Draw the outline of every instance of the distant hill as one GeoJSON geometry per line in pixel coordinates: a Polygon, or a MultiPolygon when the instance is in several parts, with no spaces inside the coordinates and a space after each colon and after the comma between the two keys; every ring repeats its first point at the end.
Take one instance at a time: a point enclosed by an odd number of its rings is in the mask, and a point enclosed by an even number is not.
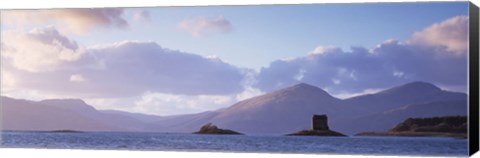
{"type": "Polygon", "coordinates": [[[421,104],[425,103],[442,101],[461,100],[467,100],[467,95],[463,93],[451,92],[443,90],[430,83],[422,82],[413,82],[398,86],[373,94],[364,95],[346,99],[344,100],[344,104],[352,108],[357,107],[362,107],[360,108],[354,108],[361,111],[358,113],[365,116],[371,114],[388,111],[389,110],[399,108],[406,105],[417,104],[421,104]]]}
{"type": "Polygon", "coordinates": [[[15,99],[6,97],[1,97],[2,113],[1,117],[2,123],[2,130],[15,130],[38,131],[72,130],[79,131],[151,131],[150,125],[136,119],[115,114],[103,114],[81,100],[75,99],[47,100],[36,102],[32,101],[15,99]]]}

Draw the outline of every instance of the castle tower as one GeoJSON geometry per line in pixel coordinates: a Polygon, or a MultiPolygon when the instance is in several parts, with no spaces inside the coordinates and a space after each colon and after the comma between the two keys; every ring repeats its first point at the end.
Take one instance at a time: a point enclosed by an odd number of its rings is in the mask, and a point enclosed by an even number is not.
{"type": "Polygon", "coordinates": [[[315,130],[329,130],[328,123],[328,119],[326,114],[322,114],[324,115],[313,115],[312,120],[312,129],[315,130]]]}

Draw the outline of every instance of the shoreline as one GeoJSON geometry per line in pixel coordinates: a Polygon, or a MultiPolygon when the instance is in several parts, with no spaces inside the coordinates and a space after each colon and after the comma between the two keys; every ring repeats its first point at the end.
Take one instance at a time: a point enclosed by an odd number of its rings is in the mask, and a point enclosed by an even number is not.
{"type": "MultiPolygon", "coordinates": [[[[468,139],[467,134],[457,133],[450,133],[428,132],[362,132],[357,134],[351,135],[346,135],[342,137],[346,138],[365,137],[371,136],[386,137],[433,137],[431,138],[440,137],[449,138],[468,139]]],[[[41,133],[87,133],[85,134],[92,133],[124,133],[147,134],[171,134],[204,135],[225,135],[223,134],[204,134],[186,133],[164,132],[142,132],[120,131],[89,131],[67,130],[57,130],[39,131],[17,130],[1,130],[0,133],[4,132],[8,132],[41,133]]],[[[258,135],[253,135],[241,134],[238,136],[252,136],[250,137],[265,136],[273,137],[277,136],[279,137],[306,136],[316,136],[314,135],[258,135]]],[[[328,135],[323,137],[329,137],[328,135]]],[[[332,137],[337,137],[336,135],[332,137]]]]}
{"type": "Polygon", "coordinates": [[[468,138],[466,134],[462,133],[451,133],[431,132],[362,132],[354,135],[355,136],[384,136],[389,137],[387,136],[402,137],[446,137],[457,138],[466,139],[468,138]]]}

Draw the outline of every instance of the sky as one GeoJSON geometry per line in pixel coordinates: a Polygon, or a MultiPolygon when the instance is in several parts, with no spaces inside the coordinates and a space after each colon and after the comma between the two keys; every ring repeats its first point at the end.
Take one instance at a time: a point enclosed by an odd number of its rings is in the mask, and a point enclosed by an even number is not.
{"type": "Polygon", "coordinates": [[[266,5],[244,6],[180,7],[66,9],[34,10],[10,10],[1,12],[1,93],[5,96],[34,100],[53,98],[81,98],[98,109],[111,109],[161,115],[173,115],[199,112],[224,108],[245,99],[302,82],[317,86],[340,98],[376,92],[413,81],[431,82],[445,90],[467,92],[468,2],[430,2],[423,3],[320,4],[312,5],[266,5]]]}

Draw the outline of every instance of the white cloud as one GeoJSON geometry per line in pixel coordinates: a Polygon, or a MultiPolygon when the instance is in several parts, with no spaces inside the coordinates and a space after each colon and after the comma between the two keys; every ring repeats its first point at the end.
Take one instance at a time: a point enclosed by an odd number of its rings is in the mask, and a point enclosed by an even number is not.
{"type": "Polygon", "coordinates": [[[357,78],[355,74],[355,71],[352,70],[349,74],[348,76],[352,79],[355,80],[357,80],[357,78]]]}
{"type": "Polygon", "coordinates": [[[131,112],[152,114],[159,115],[171,115],[196,113],[215,110],[227,107],[239,101],[263,94],[264,93],[255,88],[248,87],[242,92],[236,95],[178,95],[161,93],[151,92],[147,92],[139,96],[120,98],[90,98],[84,99],[87,103],[99,109],[112,109],[131,112]]]}
{"type": "Polygon", "coordinates": [[[461,54],[465,54],[468,46],[468,28],[469,20],[468,16],[457,16],[446,20],[439,23],[436,23],[430,26],[419,32],[415,32],[412,36],[407,42],[414,44],[419,44],[431,46],[441,46],[445,47],[452,52],[461,54]]]}
{"type": "Polygon", "coordinates": [[[372,49],[360,47],[353,47],[348,51],[343,51],[342,49],[331,46],[319,46],[313,51],[308,53],[304,56],[288,60],[280,60],[272,61],[268,67],[261,68],[254,87],[267,92],[296,84],[302,82],[308,83],[328,90],[334,94],[353,94],[361,92],[366,89],[379,89],[408,82],[417,81],[424,81],[439,85],[461,87],[466,91],[467,63],[467,57],[465,53],[466,45],[468,38],[465,33],[469,20],[465,17],[454,17],[433,25],[420,32],[414,33],[410,39],[405,42],[400,42],[397,40],[390,39],[383,42],[372,49]],[[453,52],[451,51],[463,51],[463,53],[453,52]]]}
{"type": "Polygon", "coordinates": [[[83,82],[87,80],[80,74],[73,74],[75,75],[71,75],[69,80],[73,82],[83,82]]]}
{"type": "Polygon", "coordinates": [[[229,20],[222,16],[220,16],[213,18],[199,17],[195,19],[188,20],[184,20],[179,23],[179,28],[190,33],[192,36],[197,37],[205,35],[205,34],[217,32],[220,33],[227,33],[232,31],[232,26],[229,20]]]}
{"type": "Polygon", "coordinates": [[[160,115],[172,115],[190,113],[195,113],[218,109],[221,108],[226,107],[234,103],[234,99],[230,96],[210,95],[186,96],[188,95],[173,95],[158,93],[146,93],[138,100],[134,104],[131,111],[143,113],[155,114],[160,115]]]}
{"type": "Polygon", "coordinates": [[[403,77],[404,76],[404,72],[398,71],[394,71],[393,74],[393,76],[398,77],[403,77]]]}
{"type": "Polygon", "coordinates": [[[341,48],[340,48],[333,46],[321,46],[317,47],[312,51],[307,54],[312,56],[328,53],[340,52],[342,51],[341,48]]]}
{"type": "Polygon", "coordinates": [[[2,70],[0,74],[1,76],[0,85],[2,92],[5,90],[9,90],[13,87],[14,87],[16,83],[15,79],[9,71],[2,69],[0,70],[2,70]]]}
{"type": "Polygon", "coordinates": [[[60,94],[54,94],[43,91],[34,90],[22,89],[4,89],[4,87],[2,87],[1,90],[2,96],[6,96],[19,99],[26,99],[34,101],[38,101],[48,99],[68,98],[75,98],[73,97],[60,94]]]}
{"type": "Polygon", "coordinates": [[[84,55],[85,51],[84,49],[78,46],[76,42],[69,39],[65,36],[57,31],[53,26],[50,26],[45,28],[37,28],[25,33],[26,32],[12,31],[2,31],[2,39],[5,39],[2,43],[2,61],[6,60],[19,69],[32,72],[40,72],[51,71],[66,68],[59,65],[78,60],[84,55]]]}
{"type": "Polygon", "coordinates": [[[112,98],[82,98],[87,104],[91,105],[97,109],[102,110],[113,110],[128,111],[133,112],[134,103],[140,99],[141,99],[141,95],[132,97],[112,98]]]}
{"type": "Polygon", "coordinates": [[[333,78],[332,80],[333,84],[337,85],[341,84],[341,80],[333,78]]]}
{"type": "Polygon", "coordinates": [[[266,92],[262,92],[261,90],[251,87],[246,87],[244,91],[240,93],[235,97],[237,101],[241,101],[247,99],[257,96],[264,94],[266,92]]]}
{"type": "Polygon", "coordinates": [[[21,26],[32,23],[37,24],[44,24],[53,22],[57,22],[65,25],[71,30],[78,33],[83,33],[87,31],[91,30],[96,27],[107,28],[118,28],[123,29],[127,28],[129,24],[122,16],[124,12],[122,8],[96,8],[92,9],[59,9],[37,10],[18,10],[2,11],[2,21],[7,23],[21,26]]]}
{"type": "Polygon", "coordinates": [[[296,74],[294,78],[299,81],[301,81],[304,77],[304,73],[305,75],[306,70],[302,69],[300,69],[297,74],[296,74]]]}
{"type": "Polygon", "coordinates": [[[342,99],[345,99],[358,96],[364,95],[377,93],[385,89],[366,89],[362,91],[357,93],[340,93],[334,94],[334,98],[335,97],[342,99]]]}
{"type": "MultiPolygon", "coordinates": [[[[355,47],[347,51],[332,46],[318,47],[304,56],[285,60],[272,61],[268,67],[264,67],[258,72],[233,66],[214,56],[205,57],[193,54],[163,48],[155,42],[133,41],[126,41],[89,47],[83,47],[59,32],[53,27],[35,29],[29,32],[8,31],[2,33],[2,56],[2,93],[6,90],[3,86],[8,85],[12,90],[7,93],[26,98],[29,94],[35,98],[43,98],[47,95],[59,97],[63,96],[87,98],[88,102],[104,109],[115,109],[165,115],[200,112],[228,106],[238,101],[260,95],[266,92],[301,82],[305,82],[323,88],[338,97],[348,97],[375,92],[389,86],[416,80],[426,81],[446,87],[453,87],[457,90],[466,89],[466,55],[461,53],[451,53],[463,50],[463,45],[459,36],[452,37],[456,29],[445,28],[463,28],[454,24],[463,25],[462,18],[454,20],[441,22],[413,35],[411,39],[403,43],[396,40],[388,40],[371,49],[355,47]],[[449,42],[436,41],[425,37],[433,32],[440,34],[449,42]]],[[[229,21],[220,16],[219,25],[215,24],[205,24],[216,20],[201,18],[186,22],[185,26],[191,26],[189,32],[198,36],[211,32],[229,32],[231,28],[229,21]]]]}
{"type": "Polygon", "coordinates": [[[86,48],[77,44],[60,33],[53,27],[35,29],[27,33],[17,32],[9,32],[5,34],[5,42],[2,41],[2,69],[9,70],[15,78],[17,88],[25,88],[62,94],[68,94],[80,97],[126,97],[138,95],[148,91],[170,94],[201,95],[234,94],[243,91],[244,70],[231,65],[218,59],[214,60],[194,54],[171,50],[160,47],[156,42],[129,41],[107,44],[86,48]],[[70,81],[85,81],[85,79],[92,81],[79,84],[70,81]],[[27,80],[33,78],[36,80],[27,80]]]}
{"type": "Polygon", "coordinates": [[[143,10],[135,12],[133,16],[133,20],[139,22],[150,23],[151,21],[151,17],[149,12],[145,10],[143,10]]]}

